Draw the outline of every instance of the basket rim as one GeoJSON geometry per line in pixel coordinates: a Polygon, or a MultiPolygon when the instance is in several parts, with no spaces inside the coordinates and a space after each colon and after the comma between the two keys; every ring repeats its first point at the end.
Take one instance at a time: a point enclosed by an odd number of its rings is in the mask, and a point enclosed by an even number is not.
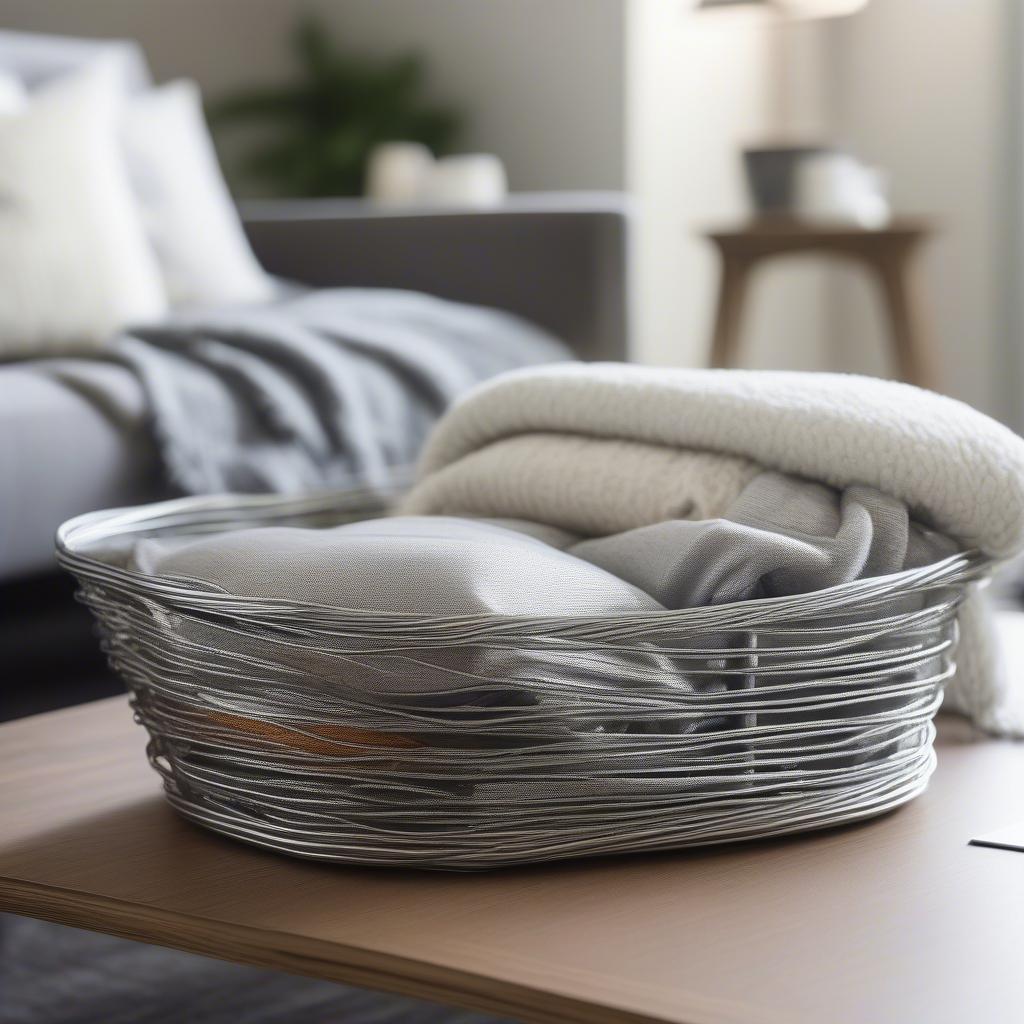
{"type": "Polygon", "coordinates": [[[928,565],[844,583],[802,594],[768,597],[692,608],[582,615],[541,616],[482,613],[448,616],[356,609],[275,597],[239,597],[186,577],[157,577],[105,562],[84,551],[83,546],[135,534],[172,534],[176,528],[199,527],[188,532],[201,533],[208,529],[267,525],[304,516],[351,515],[353,519],[383,515],[392,491],[377,488],[319,492],[303,496],[223,494],[176,498],[153,503],[94,511],[68,519],[56,530],[57,563],[74,575],[187,610],[256,619],[265,617],[279,625],[316,618],[323,625],[343,625],[351,631],[376,633],[389,627],[418,627],[429,631],[496,627],[542,629],[579,626],[638,628],[645,632],[673,628],[729,629],[769,625],[793,617],[817,617],[940,587],[961,587],[985,578],[997,561],[973,548],[928,565]]]}

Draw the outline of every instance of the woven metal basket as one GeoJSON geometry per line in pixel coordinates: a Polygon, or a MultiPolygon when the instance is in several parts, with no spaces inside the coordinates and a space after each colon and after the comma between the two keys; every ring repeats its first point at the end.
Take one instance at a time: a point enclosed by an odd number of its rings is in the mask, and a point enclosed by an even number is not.
{"type": "Polygon", "coordinates": [[[579,856],[681,847],[779,835],[840,824],[886,812],[922,792],[934,767],[932,719],[954,667],[956,612],[967,585],[983,576],[988,564],[975,554],[958,555],[930,566],[805,595],[686,610],[593,617],[471,616],[440,618],[330,608],[279,599],[239,598],[192,582],[142,575],[94,553],[139,537],[194,534],[260,525],[331,525],[382,514],[381,497],[353,492],[305,499],[215,497],[89,514],[70,521],[58,532],[58,555],[98,620],[110,661],[131,690],[136,716],[152,737],[147,750],[172,806],[196,823],[246,842],[307,858],[363,864],[472,869],[579,856]],[[439,695],[400,685],[423,669],[450,671],[452,685],[439,695]]]}

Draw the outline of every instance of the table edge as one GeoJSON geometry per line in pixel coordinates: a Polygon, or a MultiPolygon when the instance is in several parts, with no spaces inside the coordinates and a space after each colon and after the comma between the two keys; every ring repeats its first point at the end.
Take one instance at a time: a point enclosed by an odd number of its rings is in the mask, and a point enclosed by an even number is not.
{"type": "Polygon", "coordinates": [[[286,933],[178,915],[156,908],[105,897],[84,897],[72,890],[0,878],[0,911],[228,961],[418,998],[461,1008],[515,1018],[527,1024],[680,1024],[679,1020],[588,1002],[470,972],[373,950],[293,936],[286,933]]]}

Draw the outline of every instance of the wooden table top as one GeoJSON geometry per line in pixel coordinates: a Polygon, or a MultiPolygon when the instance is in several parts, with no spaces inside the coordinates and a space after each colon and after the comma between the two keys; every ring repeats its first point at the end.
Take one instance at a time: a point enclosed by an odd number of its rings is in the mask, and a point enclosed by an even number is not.
{"type": "Polygon", "coordinates": [[[827,236],[840,236],[860,238],[883,238],[894,235],[915,235],[926,234],[934,230],[933,222],[921,217],[894,217],[884,225],[876,228],[868,228],[840,221],[807,220],[792,216],[765,216],[706,230],[705,234],[710,238],[731,239],[751,238],[778,239],[800,236],[814,237],[827,236]]]}
{"type": "Polygon", "coordinates": [[[932,233],[933,226],[924,219],[903,217],[894,219],[881,228],[865,228],[850,224],[810,221],[787,217],[766,217],[731,226],[706,231],[705,235],[725,256],[740,259],[756,260],[774,256],[806,252],[844,255],[876,260],[892,253],[912,251],[932,233]]]}
{"type": "Polygon", "coordinates": [[[882,819],[812,836],[696,852],[639,856],[465,875],[351,869],[301,862],[223,840],[177,818],[160,797],[158,779],[143,759],[144,732],[134,724],[123,697],[0,725],[0,909],[244,962],[419,996],[539,1022],[665,1021],[692,1024],[873,1024],[890,1021],[1008,1024],[1024,1022],[1024,854],[966,845],[970,838],[1024,818],[1024,746],[982,739],[955,718],[941,722],[938,771],[926,795],[882,819]]]}

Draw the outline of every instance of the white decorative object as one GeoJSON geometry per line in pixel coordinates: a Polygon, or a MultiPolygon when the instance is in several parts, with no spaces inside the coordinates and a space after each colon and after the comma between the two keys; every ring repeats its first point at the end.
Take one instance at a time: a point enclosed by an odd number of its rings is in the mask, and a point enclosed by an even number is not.
{"type": "Polygon", "coordinates": [[[178,305],[250,304],[270,300],[276,291],[273,280],[262,270],[247,241],[238,213],[223,178],[206,124],[198,87],[192,81],[177,81],[145,93],[128,101],[121,133],[132,183],[141,207],[145,225],[161,268],[171,302],[178,305]]]}
{"type": "Polygon", "coordinates": [[[432,204],[441,205],[483,207],[500,204],[506,197],[508,190],[506,173],[502,161],[494,154],[462,154],[443,158],[437,161],[428,179],[425,199],[432,204]]]}
{"type": "Polygon", "coordinates": [[[80,346],[100,347],[124,324],[158,318],[166,311],[166,295],[131,190],[117,137],[120,103],[115,79],[101,67],[60,80],[38,91],[21,111],[0,118],[0,355],[60,350],[80,346]]]}
{"type": "Polygon", "coordinates": [[[368,161],[366,179],[366,194],[372,201],[384,204],[413,204],[423,200],[427,187],[427,181],[434,167],[434,158],[427,146],[412,142],[393,142],[379,145],[373,150],[368,161]]]}
{"type": "Polygon", "coordinates": [[[806,157],[798,165],[796,173],[796,212],[802,219],[852,224],[865,228],[877,229],[885,226],[890,218],[890,208],[884,193],[884,182],[880,171],[865,166],[846,154],[826,152],[806,157]]]}
{"type": "Polygon", "coordinates": [[[845,16],[855,13],[867,5],[868,0],[703,0],[697,5],[700,10],[747,8],[760,11],[774,16],[797,19],[812,19],[845,16]]]}
{"type": "Polygon", "coordinates": [[[410,142],[394,142],[380,145],[372,151],[367,167],[366,194],[372,201],[387,205],[417,204],[482,207],[497,205],[507,196],[508,186],[504,165],[497,156],[490,154],[462,154],[436,159],[424,145],[410,142]]]}
{"type": "Polygon", "coordinates": [[[795,18],[827,18],[845,16],[855,13],[863,8],[869,0],[772,0],[774,7],[785,16],[795,18]]]}

